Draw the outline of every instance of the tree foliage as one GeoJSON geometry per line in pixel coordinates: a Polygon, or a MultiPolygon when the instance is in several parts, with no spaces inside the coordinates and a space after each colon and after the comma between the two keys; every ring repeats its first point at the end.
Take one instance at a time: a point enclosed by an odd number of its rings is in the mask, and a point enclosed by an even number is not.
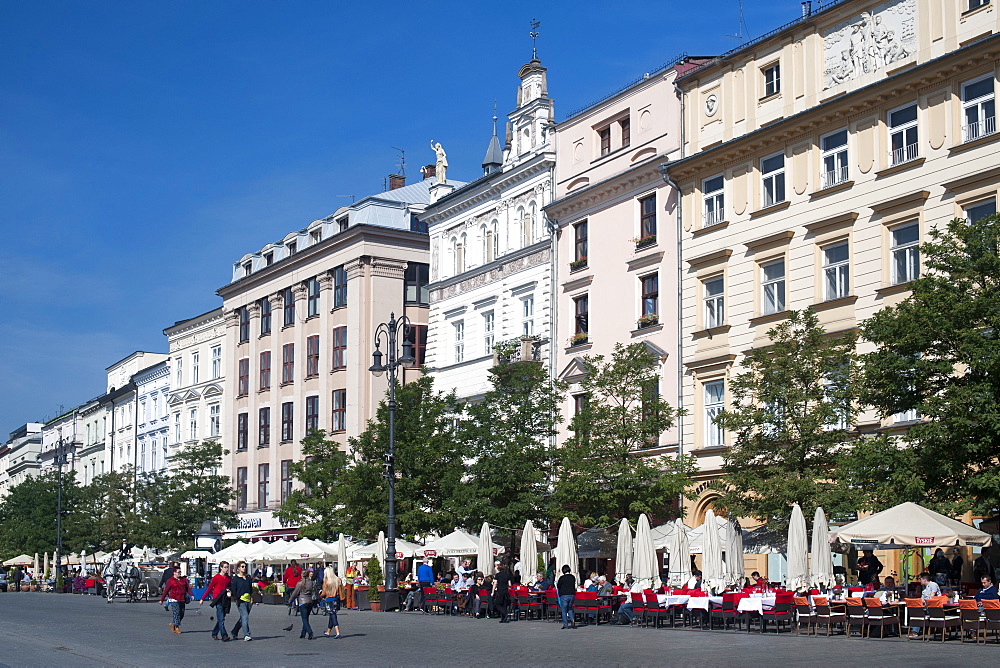
{"type": "Polygon", "coordinates": [[[658,391],[659,361],[643,343],[626,345],[617,344],[610,358],[599,355],[584,357],[584,377],[580,384],[586,396],[586,406],[573,417],[569,426],[573,433],[559,452],[560,471],[555,486],[556,501],[564,513],[581,525],[610,524],[626,517],[634,519],[642,512],[666,519],[677,515],[677,501],[687,485],[687,477],[694,469],[694,462],[688,457],[646,456],[641,452],[655,444],[660,435],[673,425],[678,412],[662,399],[658,391]]]}
{"type": "Polygon", "coordinates": [[[344,526],[342,499],[345,471],[348,463],[346,454],[341,450],[339,443],[327,439],[324,430],[314,430],[301,440],[303,460],[291,463],[290,474],[304,486],[294,489],[276,513],[279,519],[297,523],[301,534],[306,537],[331,541],[344,526]]]}
{"type": "Polygon", "coordinates": [[[972,223],[956,218],[944,229],[933,229],[920,249],[927,272],[909,285],[912,294],[902,302],[877,313],[862,326],[863,337],[874,344],[877,350],[864,356],[864,402],[877,408],[885,418],[901,411],[917,410],[921,420],[901,436],[902,446],[911,450],[903,462],[912,476],[919,479],[924,501],[945,511],[979,510],[987,513],[1000,506],[1000,304],[1000,216],[993,215],[972,223]]]}
{"type": "Polygon", "coordinates": [[[857,386],[856,338],[852,333],[832,339],[818,323],[817,315],[809,311],[792,312],[788,318],[768,332],[769,346],[755,349],[744,357],[743,370],[730,383],[732,407],[721,412],[715,422],[733,435],[732,447],[726,451],[724,464],[725,478],[718,484],[722,495],[718,505],[736,516],[767,521],[776,531],[782,531],[787,525],[791,505],[798,502],[808,518],[818,505],[835,518],[844,507],[845,493],[834,477],[838,454],[849,437],[844,426],[853,425],[856,408],[854,398],[857,386]]]}

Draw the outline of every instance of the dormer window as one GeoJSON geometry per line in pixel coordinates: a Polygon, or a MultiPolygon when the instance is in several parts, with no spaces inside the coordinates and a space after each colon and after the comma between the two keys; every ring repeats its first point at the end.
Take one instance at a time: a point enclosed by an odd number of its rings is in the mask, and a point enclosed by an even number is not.
{"type": "Polygon", "coordinates": [[[630,145],[630,119],[626,117],[619,122],[620,129],[621,133],[622,147],[626,147],[630,145]]]}
{"type": "Polygon", "coordinates": [[[602,156],[611,152],[611,130],[610,125],[606,127],[598,130],[598,134],[600,143],[600,155],[602,156]]]}
{"type": "Polygon", "coordinates": [[[285,245],[288,253],[288,255],[293,255],[297,250],[297,243],[295,242],[291,242],[285,245]]]}
{"type": "Polygon", "coordinates": [[[310,234],[310,240],[312,244],[318,244],[322,239],[322,230],[319,228],[311,231],[310,234]]]}
{"type": "Polygon", "coordinates": [[[348,215],[343,217],[336,220],[338,232],[342,232],[347,230],[349,221],[348,215]]]}
{"type": "Polygon", "coordinates": [[[243,276],[247,276],[251,275],[252,271],[252,262],[248,262],[243,265],[243,276]]]}
{"type": "Polygon", "coordinates": [[[274,256],[273,252],[269,252],[264,255],[265,265],[265,266],[269,266],[273,264],[274,260],[274,256]]]}

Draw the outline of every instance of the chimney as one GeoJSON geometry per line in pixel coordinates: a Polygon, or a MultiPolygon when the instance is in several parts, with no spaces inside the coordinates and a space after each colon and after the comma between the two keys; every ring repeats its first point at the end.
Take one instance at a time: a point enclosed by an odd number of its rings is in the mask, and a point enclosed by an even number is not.
{"type": "Polygon", "coordinates": [[[420,170],[424,180],[429,179],[435,177],[436,173],[436,165],[431,164],[423,167],[420,170]]]}
{"type": "Polygon", "coordinates": [[[801,2],[802,16],[803,18],[811,16],[812,11],[812,4],[811,0],[801,2]]]}
{"type": "Polygon", "coordinates": [[[390,174],[388,178],[389,180],[389,191],[395,190],[401,188],[405,186],[405,176],[398,174],[390,174]]]}

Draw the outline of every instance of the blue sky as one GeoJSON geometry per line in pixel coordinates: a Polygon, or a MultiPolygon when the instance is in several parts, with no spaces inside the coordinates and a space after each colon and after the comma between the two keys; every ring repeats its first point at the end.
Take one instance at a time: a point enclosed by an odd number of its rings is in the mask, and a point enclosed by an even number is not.
{"type": "MultiPolygon", "coordinates": [[[[104,391],[105,367],[137,349],[167,352],[163,327],[221,305],[214,291],[227,282],[233,261],[359,197],[383,190],[383,179],[399,164],[393,146],[405,148],[409,180],[418,178],[418,166],[434,161],[427,141],[441,141],[449,154],[449,176],[464,181],[478,176],[489,136],[494,98],[501,118],[515,105],[516,70],[530,58],[529,18],[541,19],[539,55],[547,69],[559,119],[683,53],[716,54],[738,45],[738,0],[698,3],[673,1],[459,3],[444,1],[423,3],[274,1],[75,2],[0,0],[0,297],[0,435],[26,422],[47,419],[104,391]]],[[[800,16],[799,0],[743,0],[747,35],[756,36],[800,16]]]]}

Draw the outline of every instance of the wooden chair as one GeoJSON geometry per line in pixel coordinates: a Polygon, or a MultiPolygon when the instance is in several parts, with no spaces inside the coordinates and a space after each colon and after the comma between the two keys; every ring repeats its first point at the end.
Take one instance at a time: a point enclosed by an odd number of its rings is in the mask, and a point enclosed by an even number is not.
{"type": "Polygon", "coordinates": [[[978,602],[973,599],[963,599],[959,601],[959,608],[961,627],[961,641],[964,643],[969,632],[975,633],[975,640],[977,645],[981,635],[985,643],[985,637],[984,626],[980,620],[980,616],[978,602]]]}
{"type": "Polygon", "coordinates": [[[815,624],[818,630],[818,625],[825,625],[827,629],[827,636],[831,636],[832,628],[835,624],[846,624],[847,618],[845,613],[833,610],[825,596],[814,596],[813,601],[815,609],[815,624]]]}
{"type": "Polygon", "coordinates": [[[986,634],[992,630],[995,638],[1000,643],[1000,600],[982,600],[981,604],[983,608],[985,619],[983,626],[984,644],[986,640],[986,634]]]}
{"type": "Polygon", "coordinates": [[[800,635],[802,626],[805,625],[807,630],[807,635],[811,634],[815,635],[816,616],[813,612],[811,608],[807,597],[795,597],[793,600],[796,611],[796,635],[800,635]]]}
{"type": "Polygon", "coordinates": [[[862,599],[854,598],[848,598],[844,600],[846,605],[845,610],[846,621],[845,626],[845,636],[850,637],[852,628],[856,627],[860,627],[860,637],[865,638],[867,620],[862,599]]]}
{"type": "Polygon", "coordinates": [[[871,630],[874,625],[880,628],[880,638],[884,638],[884,630],[886,626],[895,626],[897,630],[897,635],[902,635],[900,616],[895,612],[883,607],[881,598],[872,597],[863,599],[864,604],[868,611],[867,619],[868,637],[871,638],[871,630]]]}
{"type": "Polygon", "coordinates": [[[950,610],[945,610],[944,605],[947,600],[947,597],[932,597],[926,600],[927,608],[927,620],[928,638],[932,630],[937,629],[941,629],[941,643],[945,640],[948,629],[961,629],[961,616],[950,610]]]}
{"type": "MultiPolygon", "coordinates": [[[[921,634],[926,638],[926,623],[927,615],[923,598],[905,598],[907,625],[911,630],[918,625],[921,629],[921,634]]],[[[911,633],[907,636],[909,640],[913,634],[911,633]]]]}

